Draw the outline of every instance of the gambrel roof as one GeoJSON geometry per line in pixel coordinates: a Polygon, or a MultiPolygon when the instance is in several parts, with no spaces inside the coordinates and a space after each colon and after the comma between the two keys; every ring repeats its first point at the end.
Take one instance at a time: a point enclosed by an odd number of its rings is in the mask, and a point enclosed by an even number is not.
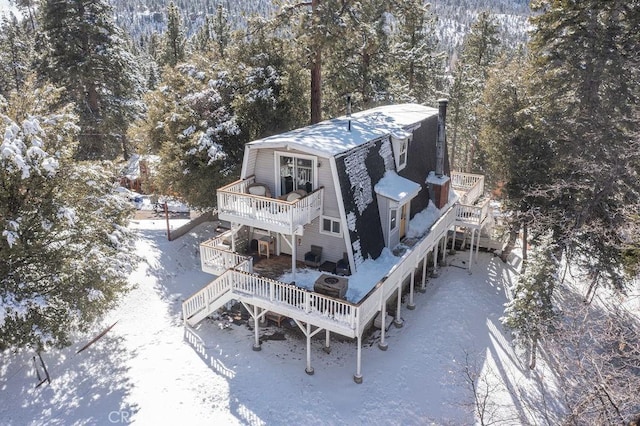
{"type": "Polygon", "coordinates": [[[320,123],[254,141],[247,144],[247,148],[291,148],[322,156],[334,156],[370,141],[389,135],[399,139],[404,139],[411,134],[407,133],[429,116],[437,116],[438,109],[415,104],[401,104],[399,105],[383,106],[353,114],[349,117],[345,116],[324,121],[320,123]]]}

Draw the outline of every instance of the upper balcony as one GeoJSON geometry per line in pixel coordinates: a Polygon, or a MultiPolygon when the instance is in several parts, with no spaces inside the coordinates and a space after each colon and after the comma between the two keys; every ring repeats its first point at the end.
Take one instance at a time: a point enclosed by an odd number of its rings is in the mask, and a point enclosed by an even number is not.
{"type": "Polygon", "coordinates": [[[456,207],[456,220],[461,226],[478,227],[482,227],[485,220],[488,216],[489,212],[489,199],[482,199],[484,192],[484,175],[453,172],[451,174],[452,187],[459,198],[459,203],[456,207]]]}
{"type": "Polygon", "coordinates": [[[304,226],[310,223],[322,214],[324,189],[321,187],[311,193],[304,195],[299,192],[289,194],[285,199],[269,197],[268,191],[263,196],[249,193],[250,185],[255,184],[255,176],[234,182],[217,190],[217,201],[219,218],[230,222],[290,235],[294,234],[302,235],[304,226]]]}

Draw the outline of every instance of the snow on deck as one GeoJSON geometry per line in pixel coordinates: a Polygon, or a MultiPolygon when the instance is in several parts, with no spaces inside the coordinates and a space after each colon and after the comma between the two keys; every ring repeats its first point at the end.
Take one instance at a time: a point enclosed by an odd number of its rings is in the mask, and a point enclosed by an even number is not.
{"type": "MultiPolygon", "coordinates": [[[[348,277],[349,281],[348,288],[345,299],[352,303],[359,303],[384,276],[397,264],[399,257],[395,256],[389,248],[385,247],[382,251],[381,255],[376,259],[367,259],[359,266],[357,271],[348,277]]],[[[428,207],[417,214],[409,223],[408,236],[417,237],[425,235],[430,228],[441,215],[443,211],[436,208],[430,201],[428,207]]],[[[295,278],[291,272],[283,274],[278,280],[282,282],[291,282],[295,281],[296,286],[312,291],[314,287],[314,283],[323,272],[315,270],[305,269],[296,271],[295,278]]]]}

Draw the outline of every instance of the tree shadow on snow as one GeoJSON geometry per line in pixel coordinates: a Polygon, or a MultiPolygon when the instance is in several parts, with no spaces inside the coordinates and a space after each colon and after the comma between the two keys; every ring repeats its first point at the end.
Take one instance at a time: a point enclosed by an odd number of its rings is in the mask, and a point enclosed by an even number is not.
{"type": "Polygon", "coordinates": [[[7,412],[0,411],[0,417],[10,424],[40,424],[55,425],[78,424],[108,424],[112,423],[127,424],[138,408],[127,401],[132,385],[127,378],[127,359],[135,355],[126,353],[121,337],[107,335],[79,354],[75,353],[81,345],[76,345],[60,350],[53,349],[41,354],[51,379],[50,383],[45,382],[36,388],[39,381],[38,374],[44,379],[44,371],[37,356],[34,364],[33,351],[24,351],[11,355],[5,354],[1,356],[3,367],[0,377],[0,389],[12,388],[11,394],[1,396],[7,412]]]}

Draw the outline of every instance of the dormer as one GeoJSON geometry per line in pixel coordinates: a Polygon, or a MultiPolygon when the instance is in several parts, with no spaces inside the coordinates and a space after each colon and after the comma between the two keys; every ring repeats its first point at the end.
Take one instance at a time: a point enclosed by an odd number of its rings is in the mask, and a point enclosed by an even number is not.
{"type": "Polygon", "coordinates": [[[404,169],[407,164],[407,160],[408,146],[410,142],[412,137],[412,133],[399,129],[390,134],[391,138],[393,151],[393,155],[395,160],[396,171],[400,171],[404,169]]]}

